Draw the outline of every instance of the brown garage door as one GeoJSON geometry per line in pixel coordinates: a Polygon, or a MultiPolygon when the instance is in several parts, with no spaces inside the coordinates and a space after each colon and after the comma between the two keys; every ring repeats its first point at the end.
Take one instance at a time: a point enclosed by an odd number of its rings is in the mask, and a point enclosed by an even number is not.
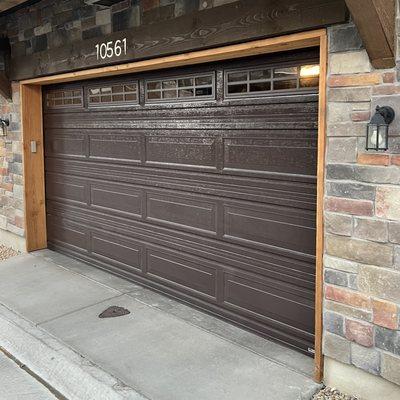
{"type": "Polygon", "coordinates": [[[317,113],[318,55],[315,49],[299,52],[213,64],[48,87],[44,94],[45,155],[48,235],[49,247],[185,300],[252,330],[290,345],[306,353],[313,346],[315,257],[317,113]]]}

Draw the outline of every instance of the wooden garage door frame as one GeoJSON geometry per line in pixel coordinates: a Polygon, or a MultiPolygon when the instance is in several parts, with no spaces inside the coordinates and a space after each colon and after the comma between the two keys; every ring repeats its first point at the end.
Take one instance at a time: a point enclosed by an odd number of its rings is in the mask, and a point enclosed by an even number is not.
{"type": "Polygon", "coordinates": [[[26,247],[28,252],[45,248],[47,247],[46,215],[45,202],[45,185],[42,106],[42,86],[52,84],[117,75],[170,68],[232,59],[318,46],[320,50],[320,73],[319,96],[317,178],[316,282],[315,305],[315,367],[314,380],[321,382],[323,374],[322,335],[323,261],[323,245],[324,241],[323,226],[323,207],[325,155],[326,115],[327,38],[325,29],[316,30],[210,49],[128,63],[30,79],[20,82],[22,131],[23,135],[24,188],[25,210],[26,247]],[[32,152],[31,142],[36,141],[36,152],[32,152]]]}

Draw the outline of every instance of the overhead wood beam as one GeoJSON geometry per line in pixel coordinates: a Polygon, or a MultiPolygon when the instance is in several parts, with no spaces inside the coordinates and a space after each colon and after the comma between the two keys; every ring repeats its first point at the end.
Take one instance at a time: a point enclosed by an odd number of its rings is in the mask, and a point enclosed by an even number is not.
{"type": "Polygon", "coordinates": [[[395,66],[395,0],[345,0],[350,12],[357,27],[372,64],[376,68],[390,68],[395,66]]]}

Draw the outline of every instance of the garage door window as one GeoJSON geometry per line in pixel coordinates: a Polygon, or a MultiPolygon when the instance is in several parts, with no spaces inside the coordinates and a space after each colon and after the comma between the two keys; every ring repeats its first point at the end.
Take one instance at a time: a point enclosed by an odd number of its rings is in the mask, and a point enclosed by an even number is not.
{"type": "Polygon", "coordinates": [[[183,76],[165,79],[146,81],[146,101],[149,103],[163,101],[176,101],[195,100],[214,99],[214,74],[206,74],[208,75],[183,76]]]}
{"type": "Polygon", "coordinates": [[[129,82],[122,84],[105,85],[100,87],[93,87],[88,89],[88,103],[89,107],[94,107],[107,105],[136,104],[138,103],[138,86],[137,82],[129,82]]]}
{"type": "Polygon", "coordinates": [[[238,97],[270,94],[272,92],[277,92],[285,90],[296,90],[308,88],[314,88],[318,87],[319,81],[319,65],[305,65],[301,66],[297,66],[273,68],[262,68],[247,70],[226,71],[225,76],[225,97],[238,97]]]}
{"type": "Polygon", "coordinates": [[[83,103],[82,100],[82,89],[74,89],[72,90],[57,90],[47,93],[46,98],[46,108],[55,108],[76,107],[81,107],[83,103]]]}

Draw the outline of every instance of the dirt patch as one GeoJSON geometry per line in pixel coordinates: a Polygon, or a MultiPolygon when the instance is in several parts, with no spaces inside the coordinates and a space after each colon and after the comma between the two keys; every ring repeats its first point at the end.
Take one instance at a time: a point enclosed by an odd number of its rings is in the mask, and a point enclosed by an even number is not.
{"type": "Polygon", "coordinates": [[[341,392],[334,388],[330,388],[326,387],[315,395],[314,394],[313,400],[357,400],[359,399],[353,396],[341,393],[341,392]]]}

